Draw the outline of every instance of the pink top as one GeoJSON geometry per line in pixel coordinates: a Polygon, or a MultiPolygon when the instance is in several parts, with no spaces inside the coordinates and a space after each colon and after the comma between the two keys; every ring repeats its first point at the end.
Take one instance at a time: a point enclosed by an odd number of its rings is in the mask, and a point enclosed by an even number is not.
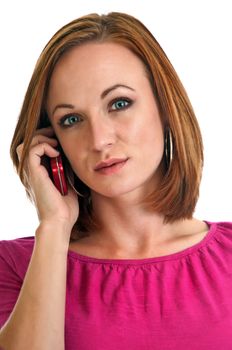
{"type": "MultiPolygon", "coordinates": [[[[74,252],[68,251],[66,316],[65,325],[65,350],[91,350],[96,349],[107,350],[216,350],[220,349],[227,350],[232,350],[232,223],[213,223],[207,222],[210,227],[209,232],[201,242],[180,252],[160,257],[141,259],[102,259],[83,256],[74,252]]],[[[28,237],[0,242],[0,327],[6,321],[17,299],[28,266],[34,243],[34,237],[28,237]]]]}

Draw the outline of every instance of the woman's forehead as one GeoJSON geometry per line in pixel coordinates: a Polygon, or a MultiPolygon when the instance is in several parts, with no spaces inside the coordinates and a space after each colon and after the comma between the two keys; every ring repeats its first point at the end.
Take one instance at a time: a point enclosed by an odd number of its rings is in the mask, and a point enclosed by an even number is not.
{"type": "Polygon", "coordinates": [[[53,72],[52,78],[57,78],[58,73],[60,78],[68,74],[71,75],[78,72],[78,74],[81,78],[87,74],[102,75],[102,79],[106,73],[122,75],[121,74],[133,73],[134,76],[136,72],[138,75],[140,71],[144,71],[144,64],[131,50],[124,46],[117,43],[107,42],[102,43],[87,43],[73,48],[62,56],[57,63],[53,72]]]}
{"type": "Polygon", "coordinates": [[[139,58],[128,49],[120,45],[112,43],[102,43],[100,44],[87,44],[73,49],[61,58],[54,70],[50,82],[48,97],[54,99],[54,96],[62,96],[75,93],[75,95],[96,93],[96,96],[100,96],[105,90],[115,85],[123,85],[128,86],[132,89],[136,90],[142,85],[147,84],[147,75],[143,64],[139,58]]]}

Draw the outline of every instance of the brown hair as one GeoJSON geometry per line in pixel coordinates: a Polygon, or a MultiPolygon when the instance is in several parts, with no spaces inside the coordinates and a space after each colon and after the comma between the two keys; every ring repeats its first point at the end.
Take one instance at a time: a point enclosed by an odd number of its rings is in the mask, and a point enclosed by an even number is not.
{"type": "MultiPolygon", "coordinates": [[[[50,40],[40,55],[26,93],[22,108],[11,144],[11,157],[28,195],[30,198],[30,190],[23,172],[25,158],[28,154],[30,145],[36,129],[46,126],[48,121],[45,108],[46,96],[51,75],[56,64],[61,56],[74,46],[89,42],[101,42],[108,41],[118,43],[128,48],[141,59],[146,69],[159,108],[162,121],[164,126],[170,128],[173,138],[173,160],[164,175],[159,186],[150,197],[146,199],[146,203],[155,211],[164,215],[166,222],[172,222],[178,219],[192,218],[198,197],[203,163],[203,148],[201,134],[193,109],[183,86],[169,60],[157,41],[146,27],[137,19],[127,14],[113,12],[106,15],[90,14],[79,18],[62,27],[50,40]],[[23,142],[24,146],[20,164],[17,156],[16,147],[23,142]]],[[[84,192],[87,196],[79,198],[80,210],[79,218],[74,226],[79,233],[89,231],[94,224],[93,214],[91,210],[90,191],[79,179],[75,178],[76,184],[80,192],[84,192]]]]}

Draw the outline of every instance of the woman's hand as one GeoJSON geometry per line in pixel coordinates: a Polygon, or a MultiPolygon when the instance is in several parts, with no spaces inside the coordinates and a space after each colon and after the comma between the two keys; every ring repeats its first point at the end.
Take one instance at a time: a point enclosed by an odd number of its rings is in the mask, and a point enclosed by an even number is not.
{"type": "MultiPolygon", "coordinates": [[[[54,148],[58,145],[58,141],[54,137],[54,132],[51,126],[47,128],[38,129],[32,141],[30,150],[27,159],[26,159],[24,171],[29,184],[31,193],[37,209],[38,216],[41,223],[57,222],[57,225],[62,224],[70,228],[70,235],[73,226],[77,219],[79,214],[79,207],[77,195],[72,188],[68,185],[68,193],[66,196],[62,196],[55,186],[50,178],[47,170],[41,161],[42,156],[55,157],[60,153],[54,148]]],[[[17,152],[20,162],[20,158],[23,148],[23,143],[17,147],[17,152]]]]}

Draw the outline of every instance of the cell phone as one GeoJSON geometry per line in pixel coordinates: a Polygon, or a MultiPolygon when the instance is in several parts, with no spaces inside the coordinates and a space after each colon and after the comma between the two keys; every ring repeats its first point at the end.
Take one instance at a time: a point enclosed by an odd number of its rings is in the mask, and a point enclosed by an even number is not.
{"type": "Polygon", "coordinates": [[[62,161],[62,158],[60,154],[59,156],[52,158],[50,158],[50,162],[52,181],[53,179],[54,184],[63,196],[66,195],[67,195],[68,191],[67,181],[66,180],[65,173],[62,161]]]}

